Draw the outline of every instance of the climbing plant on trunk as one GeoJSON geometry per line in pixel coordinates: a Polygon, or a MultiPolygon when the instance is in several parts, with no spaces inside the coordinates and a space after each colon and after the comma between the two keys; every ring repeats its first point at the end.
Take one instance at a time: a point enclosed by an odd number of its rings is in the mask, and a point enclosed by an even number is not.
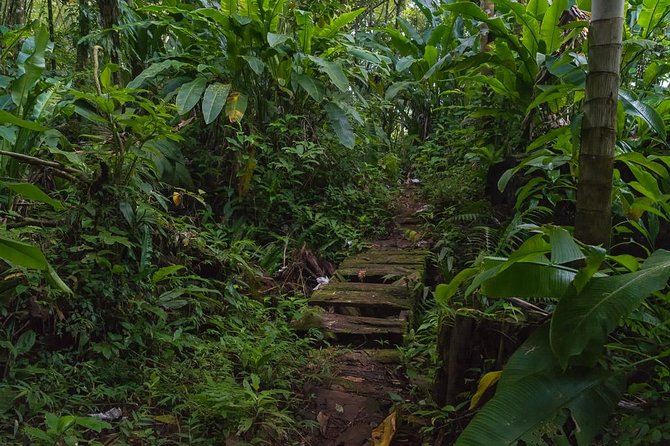
{"type": "Polygon", "coordinates": [[[575,236],[586,243],[609,245],[611,232],[611,199],[617,115],[618,91],[619,87],[624,15],[624,0],[594,0],[592,4],[592,22],[589,37],[589,72],[586,83],[586,92],[581,135],[580,172],[577,196],[577,209],[575,225],[575,236]]]}

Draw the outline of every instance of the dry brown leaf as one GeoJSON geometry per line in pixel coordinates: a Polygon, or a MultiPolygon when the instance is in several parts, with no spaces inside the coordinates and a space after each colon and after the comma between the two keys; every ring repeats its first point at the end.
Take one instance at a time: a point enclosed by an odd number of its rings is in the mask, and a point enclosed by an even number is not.
{"type": "Polygon", "coordinates": [[[372,431],[372,436],[373,446],[390,446],[396,432],[396,412],[392,412],[383,422],[372,431]]]}
{"type": "Polygon", "coordinates": [[[322,411],[320,411],[317,415],[317,420],[319,424],[319,428],[321,435],[325,437],[327,431],[329,419],[328,415],[322,411]]]}

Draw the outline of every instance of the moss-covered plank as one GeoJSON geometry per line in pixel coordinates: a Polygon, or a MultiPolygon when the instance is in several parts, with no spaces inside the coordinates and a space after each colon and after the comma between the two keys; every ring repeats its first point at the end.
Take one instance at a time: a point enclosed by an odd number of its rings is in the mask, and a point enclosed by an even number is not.
{"type": "Polygon", "coordinates": [[[338,282],[332,281],[329,284],[314,292],[327,291],[342,291],[365,292],[374,293],[378,294],[383,293],[391,297],[400,298],[408,298],[411,294],[411,292],[407,285],[398,285],[378,283],[371,283],[355,281],[356,282],[338,282]]]}
{"type": "Polygon", "coordinates": [[[397,253],[389,253],[377,251],[366,251],[366,252],[355,255],[344,260],[340,266],[345,268],[363,265],[368,263],[379,264],[417,265],[423,265],[425,262],[426,256],[420,255],[397,253]]]}
{"type": "Polygon", "coordinates": [[[392,282],[401,278],[408,278],[412,280],[420,280],[422,275],[423,269],[420,265],[402,265],[380,264],[367,264],[358,266],[341,268],[336,273],[346,280],[365,282],[392,282]]]}
{"type": "Polygon", "coordinates": [[[316,291],[309,300],[309,303],[313,305],[330,306],[381,307],[401,310],[406,309],[410,309],[411,304],[407,296],[407,291],[405,286],[404,293],[404,297],[397,297],[387,292],[388,290],[381,289],[377,290],[365,290],[361,291],[353,290],[342,290],[327,288],[316,291]]]}
{"type": "Polygon", "coordinates": [[[385,254],[390,256],[399,255],[408,255],[426,257],[432,254],[430,251],[425,249],[408,247],[410,248],[402,248],[391,246],[375,246],[377,247],[372,247],[361,253],[373,252],[381,254],[385,254]]]}
{"type": "Polygon", "coordinates": [[[357,316],[353,316],[331,313],[325,313],[321,315],[319,327],[326,331],[338,334],[359,335],[401,335],[405,333],[406,327],[406,322],[398,319],[386,319],[357,316]]]}

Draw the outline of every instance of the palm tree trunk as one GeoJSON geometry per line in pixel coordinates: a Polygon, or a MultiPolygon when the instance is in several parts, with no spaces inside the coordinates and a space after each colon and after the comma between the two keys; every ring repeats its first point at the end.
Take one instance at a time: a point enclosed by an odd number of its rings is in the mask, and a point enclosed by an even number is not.
{"type": "Polygon", "coordinates": [[[624,11],[624,0],[592,0],[592,20],[589,38],[589,72],[586,83],[586,91],[581,136],[580,171],[577,195],[577,208],[575,226],[575,237],[588,244],[599,244],[609,247],[612,221],[611,203],[614,156],[614,148],[616,140],[616,120],[622,46],[624,11]]]}

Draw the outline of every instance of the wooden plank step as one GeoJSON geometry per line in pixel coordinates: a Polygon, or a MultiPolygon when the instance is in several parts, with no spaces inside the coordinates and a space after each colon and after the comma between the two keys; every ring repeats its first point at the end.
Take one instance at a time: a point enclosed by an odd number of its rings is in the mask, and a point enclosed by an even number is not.
{"type": "Polygon", "coordinates": [[[340,268],[336,274],[347,280],[366,282],[392,282],[401,278],[406,278],[419,279],[423,271],[423,267],[416,265],[401,265],[379,264],[367,264],[359,266],[340,268]]]}
{"type": "Polygon", "coordinates": [[[407,285],[381,284],[379,283],[351,282],[342,282],[332,281],[323,288],[321,288],[314,292],[325,291],[347,291],[360,292],[383,293],[396,298],[408,298],[411,293],[407,285]]]}
{"type": "Polygon", "coordinates": [[[370,250],[353,256],[346,259],[341,263],[340,267],[345,268],[356,267],[370,263],[377,264],[413,265],[421,266],[425,264],[426,256],[419,254],[407,254],[401,250],[395,251],[384,251],[370,250]]]}
{"type": "Polygon", "coordinates": [[[380,308],[403,310],[411,308],[411,303],[408,298],[408,291],[406,286],[399,286],[379,284],[358,283],[365,286],[356,288],[349,286],[344,289],[328,286],[315,292],[309,300],[310,305],[331,306],[373,307],[380,308]],[[375,287],[370,287],[370,285],[379,285],[375,287]]]}
{"type": "Polygon", "coordinates": [[[351,316],[333,313],[323,313],[320,318],[320,327],[329,332],[337,334],[358,335],[401,335],[405,333],[407,324],[404,320],[396,319],[387,319],[357,316],[351,316]]]}
{"type": "Polygon", "coordinates": [[[406,255],[427,256],[431,254],[430,250],[414,247],[407,247],[403,248],[395,246],[373,245],[366,251],[362,253],[374,250],[380,253],[386,253],[390,255],[399,254],[406,255]]]}

